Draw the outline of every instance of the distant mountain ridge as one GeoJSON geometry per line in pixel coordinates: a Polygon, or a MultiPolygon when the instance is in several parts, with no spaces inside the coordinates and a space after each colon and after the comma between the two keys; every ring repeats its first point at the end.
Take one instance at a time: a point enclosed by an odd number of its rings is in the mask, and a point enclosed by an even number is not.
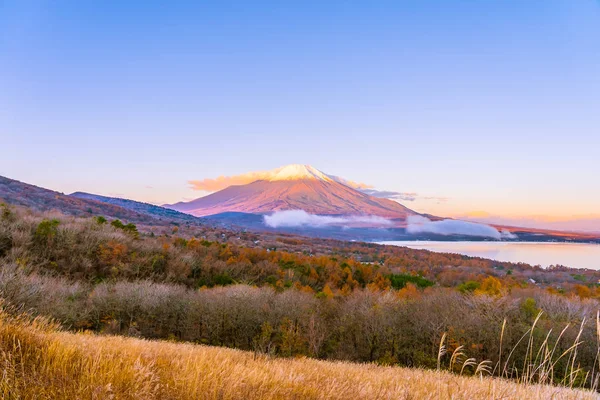
{"type": "Polygon", "coordinates": [[[64,214],[82,217],[87,217],[97,215],[118,219],[138,224],[155,225],[163,225],[173,223],[202,223],[202,220],[193,216],[156,206],[123,199],[115,199],[78,192],[76,196],[65,194],[8,178],[0,176],[0,203],[4,202],[8,204],[27,207],[39,211],[58,211],[64,214]]]}
{"type": "Polygon", "coordinates": [[[69,196],[81,199],[92,200],[125,208],[141,214],[148,215],[159,219],[185,221],[186,222],[199,222],[200,218],[171,209],[147,203],[127,199],[105,196],[83,192],[76,192],[69,195],[69,196]]]}
{"type": "Polygon", "coordinates": [[[355,216],[362,215],[377,216],[396,221],[400,225],[409,215],[419,215],[416,212],[392,200],[371,196],[345,184],[343,179],[326,174],[309,165],[292,164],[272,171],[259,180],[243,185],[235,185],[189,202],[182,202],[164,206],[172,209],[198,216],[206,216],[232,212],[258,214],[265,214],[277,211],[302,210],[310,214],[323,215],[355,216]]]}

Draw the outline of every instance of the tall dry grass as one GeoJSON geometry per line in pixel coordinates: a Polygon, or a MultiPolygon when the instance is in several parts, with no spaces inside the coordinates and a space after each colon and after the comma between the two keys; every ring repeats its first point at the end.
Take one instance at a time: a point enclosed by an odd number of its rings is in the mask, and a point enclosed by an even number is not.
{"type": "Polygon", "coordinates": [[[337,362],[328,362],[309,359],[278,359],[237,350],[188,344],[151,341],[113,336],[102,336],[61,332],[56,325],[39,318],[32,321],[26,316],[12,316],[0,310],[0,396],[4,399],[343,399],[570,399],[598,399],[595,393],[558,387],[521,383],[491,377],[466,377],[446,372],[337,362]]]}

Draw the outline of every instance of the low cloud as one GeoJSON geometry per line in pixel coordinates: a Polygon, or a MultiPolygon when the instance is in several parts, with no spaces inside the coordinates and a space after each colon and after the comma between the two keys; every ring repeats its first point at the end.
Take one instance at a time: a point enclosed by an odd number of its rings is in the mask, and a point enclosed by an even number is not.
{"type": "Polygon", "coordinates": [[[359,188],[362,192],[371,196],[381,198],[385,198],[398,201],[404,201],[427,200],[431,200],[439,202],[445,202],[449,199],[447,197],[431,196],[422,196],[415,192],[402,192],[392,191],[378,190],[369,188],[363,189],[364,188],[359,188]]]}
{"type": "Polygon", "coordinates": [[[465,221],[448,219],[437,221],[432,221],[426,217],[418,216],[409,216],[407,220],[407,226],[406,231],[411,234],[428,233],[443,235],[460,235],[492,238],[497,240],[504,239],[514,239],[518,237],[506,230],[500,231],[489,225],[465,221]]]}
{"type": "Polygon", "coordinates": [[[412,201],[416,201],[418,194],[414,192],[401,192],[380,190],[370,189],[361,189],[362,192],[371,196],[381,198],[386,198],[395,200],[412,201]]]}
{"type": "Polygon", "coordinates": [[[267,171],[260,171],[258,172],[250,172],[250,173],[232,176],[220,176],[214,179],[192,180],[188,182],[193,190],[213,192],[218,191],[233,185],[242,185],[254,182],[260,180],[268,179],[271,175],[271,173],[267,171]]]}
{"type": "Polygon", "coordinates": [[[360,190],[364,192],[373,188],[373,186],[365,183],[357,182],[336,176],[330,175],[328,175],[328,177],[337,182],[345,185],[354,189],[356,189],[360,190]]]}
{"type": "MultiPolygon", "coordinates": [[[[192,180],[187,182],[193,190],[212,192],[221,190],[232,185],[242,185],[251,183],[260,180],[267,180],[273,177],[277,173],[279,169],[269,171],[258,171],[232,176],[222,176],[212,179],[192,180]]],[[[367,184],[344,179],[340,177],[330,175],[326,175],[331,179],[337,182],[358,190],[372,188],[372,186],[367,184]]]]}
{"type": "Polygon", "coordinates": [[[392,225],[391,221],[382,217],[374,216],[349,216],[345,217],[337,216],[323,216],[310,214],[302,210],[288,210],[286,211],[278,211],[271,215],[264,216],[264,221],[266,225],[273,228],[286,227],[318,227],[337,226],[347,226],[357,224],[367,224],[373,226],[384,227],[392,225]]]}

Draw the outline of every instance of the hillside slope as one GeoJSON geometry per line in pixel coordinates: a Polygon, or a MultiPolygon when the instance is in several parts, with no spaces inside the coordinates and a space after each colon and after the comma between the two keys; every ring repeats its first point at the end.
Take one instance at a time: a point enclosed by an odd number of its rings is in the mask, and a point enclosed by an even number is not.
{"type": "Polygon", "coordinates": [[[71,196],[55,191],[0,176],[0,203],[4,202],[8,204],[27,207],[39,211],[58,211],[64,214],[82,217],[101,215],[106,217],[120,219],[138,224],[153,225],[163,225],[171,223],[200,222],[197,218],[171,210],[149,205],[145,207],[137,206],[136,202],[125,200],[120,203],[101,199],[92,196],[71,196]],[[155,209],[163,209],[162,213],[155,209]]]}
{"type": "Polygon", "coordinates": [[[81,199],[92,200],[125,208],[138,213],[151,216],[160,219],[172,221],[198,223],[203,222],[200,218],[168,208],[162,207],[147,203],[127,199],[111,197],[81,192],[75,192],[69,196],[81,199]]]}
{"type": "Polygon", "coordinates": [[[26,318],[13,318],[0,310],[0,360],[4,371],[0,380],[0,394],[1,398],[46,399],[70,399],[75,398],[108,399],[344,399],[494,399],[501,398],[524,399],[598,399],[595,393],[548,386],[525,385],[494,378],[461,377],[447,373],[415,369],[301,359],[277,359],[242,351],[188,344],[179,344],[120,337],[65,333],[39,319],[31,322],[26,318]]]}

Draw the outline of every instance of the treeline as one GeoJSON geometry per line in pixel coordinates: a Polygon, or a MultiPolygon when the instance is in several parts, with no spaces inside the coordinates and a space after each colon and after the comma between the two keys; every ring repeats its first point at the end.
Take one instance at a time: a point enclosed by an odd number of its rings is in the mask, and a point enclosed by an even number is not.
{"type": "Polygon", "coordinates": [[[17,266],[4,265],[0,273],[0,294],[10,305],[20,305],[20,311],[53,317],[67,327],[76,330],[91,330],[104,333],[184,341],[249,350],[281,356],[299,356],[434,368],[440,363],[447,369],[452,362],[455,372],[473,373],[478,363],[485,360],[497,367],[494,374],[516,377],[522,374],[525,366],[538,361],[540,351],[547,347],[553,350],[553,382],[558,383],[570,378],[576,385],[591,384],[591,373],[597,363],[596,314],[598,306],[596,300],[559,297],[538,289],[521,289],[499,296],[464,294],[452,289],[432,288],[419,292],[357,290],[345,297],[323,298],[298,290],[278,292],[274,289],[236,285],[210,289],[192,290],[179,285],[161,284],[146,281],[85,284],[34,274],[25,275],[17,266]],[[576,358],[559,356],[576,344],[576,358]],[[440,356],[440,342],[444,336],[445,353],[440,356]],[[453,354],[458,349],[464,356],[453,360],[453,354]],[[477,361],[462,369],[469,357],[477,361]],[[543,310],[530,335],[530,328],[543,310]],[[578,370],[572,375],[571,361],[578,370]]]}
{"type": "Polygon", "coordinates": [[[254,242],[238,244],[217,241],[191,235],[183,236],[174,228],[171,234],[156,236],[152,233],[140,232],[134,224],[116,220],[108,221],[102,217],[83,219],[59,217],[45,217],[16,211],[2,206],[0,217],[0,257],[28,271],[54,274],[89,282],[148,279],[153,281],[181,284],[191,288],[209,287],[243,283],[261,286],[269,286],[279,290],[293,288],[323,296],[345,296],[358,289],[401,289],[414,286],[424,288],[432,285],[457,288],[463,291],[486,291],[491,294],[517,287],[541,286],[562,294],[573,293],[582,297],[599,297],[600,293],[597,283],[600,275],[597,271],[556,268],[548,270],[523,264],[502,263],[489,260],[370,244],[354,244],[344,248],[311,248],[312,240],[296,243],[298,239],[287,238],[265,241],[258,246],[254,242]]]}

